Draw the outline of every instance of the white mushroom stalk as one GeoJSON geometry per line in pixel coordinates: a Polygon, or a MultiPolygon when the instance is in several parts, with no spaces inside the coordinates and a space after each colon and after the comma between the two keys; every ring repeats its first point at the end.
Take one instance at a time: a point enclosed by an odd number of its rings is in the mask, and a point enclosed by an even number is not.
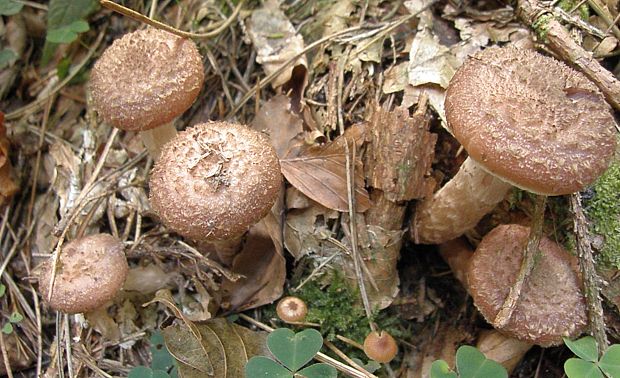
{"type": "Polygon", "coordinates": [[[470,156],[460,172],[443,188],[419,206],[412,229],[413,237],[420,243],[432,244],[444,242],[460,235],[472,227],[505,196],[510,184],[531,192],[544,195],[563,195],[581,190],[591,183],[608,167],[615,150],[615,122],[610,107],[597,87],[582,74],[560,62],[532,51],[509,47],[500,48],[494,47],[477,54],[465,62],[455,74],[448,87],[445,106],[448,125],[470,156]]]}
{"type": "Polygon", "coordinates": [[[95,64],[91,73],[90,86],[94,107],[106,123],[123,130],[140,132],[144,143],[152,157],[157,158],[163,145],[177,135],[173,120],[187,110],[195,100],[201,90],[204,80],[204,70],[201,57],[194,42],[161,30],[150,28],[129,33],[117,40],[106,50],[95,64]]]}

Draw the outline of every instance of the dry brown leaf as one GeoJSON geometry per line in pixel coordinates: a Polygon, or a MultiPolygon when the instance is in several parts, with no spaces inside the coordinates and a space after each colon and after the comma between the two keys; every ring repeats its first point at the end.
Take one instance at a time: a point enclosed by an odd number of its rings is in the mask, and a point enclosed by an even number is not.
{"type": "MultiPolygon", "coordinates": [[[[251,16],[247,23],[247,31],[257,51],[256,61],[263,65],[267,76],[276,71],[286,62],[304,50],[304,42],[302,36],[297,34],[294,27],[280,8],[278,0],[267,0],[263,7],[253,11],[251,16]]],[[[294,77],[294,70],[302,71],[303,84],[300,92],[303,92],[307,78],[307,62],[304,54],[272,80],[272,87],[276,88],[284,85],[294,77]]]]}
{"type": "Polygon", "coordinates": [[[12,169],[9,158],[10,144],[6,136],[6,129],[4,125],[4,113],[0,112],[0,207],[7,203],[9,198],[17,192],[19,188],[12,176],[12,169]]]}
{"type": "Polygon", "coordinates": [[[295,113],[291,111],[291,100],[286,96],[281,94],[272,98],[260,108],[251,124],[251,128],[257,131],[266,133],[269,137],[273,146],[277,153],[279,158],[283,158],[288,151],[291,144],[295,137],[303,131],[302,122],[301,118],[295,113]]]}
{"type": "Polygon", "coordinates": [[[273,302],[282,295],[284,283],[286,278],[286,265],[284,257],[282,227],[283,195],[281,194],[268,215],[250,229],[242,250],[234,259],[231,272],[244,276],[236,281],[224,280],[221,287],[223,293],[222,308],[227,312],[239,312],[273,302]]]}
{"type": "Polygon", "coordinates": [[[266,356],[271,356],[266,345],[267,333],[254,331],[229,322],[225,319],[220,318],[196,324],[202,338],[197,339],[185,325],[176,325],[165,328],[162,332],[168,349],[173,357],[177,360],[180,376],[187,378],[202,378],[206,377],[229,378],[243,377],[246,363],[251,357],[259,355],[266,356]]]}
{"type": "MultiPolygon", "coordinates": [[[[345,134],[322,146],[312,146],[293,151],[281,161],[282,172],[285,177],[293,186],[313,200],[328,208],[348,213],[348,206],[345,143],[349,143],[351,152],[353,148],[353,141],[356,145],[362,141],[362,126],[350,127],[345,134]]],[[[368,193],[365,188],[361,161],[358,157],[355,162],[355,173],[354,177],[356,208],[356,212],[364,212],[369,208],[370,204],[368,193]]]]}
{"type": "Polygon", "coordinates": [[[495,330],[483,330],[480,335],[476,346],[486,357],[501,364],[511,374],[514,369],[519,363],[527,352],[533,347],[533,345],[504,335],[495,330]]]}
{"type": "Polygon", "coordinates": [[[370,120],[367,133],[370,144],[367,150],[365,162],[366,176],[371,187],[381,189],[386,197],[392,202],[407,201],[414,199],[419,199],[431,194],[435,184],[430,175],[437,135],[429,132],[429,123],[425,113],[417,113],[411,118],[407,108],[402,107],[389,111],[375,104],[370,120]]]}
{"type": "Polygon", "coordinates": [[[432,83],[440,86],[445,89],[460,64],[447,46],[440,44],[437,37],[433,35],[429,29],[423,29],[416,34],[411,47],[408,71],[409,77],[409,84],[415,86],[432,83]]]}

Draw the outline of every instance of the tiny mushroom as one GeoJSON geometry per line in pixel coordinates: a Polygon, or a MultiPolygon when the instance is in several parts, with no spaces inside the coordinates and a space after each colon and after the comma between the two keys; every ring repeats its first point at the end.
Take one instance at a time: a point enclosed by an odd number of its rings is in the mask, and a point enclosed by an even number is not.
{"type": "Polygon", "coordinates": [[[278,317],[283,321],[289,323],[294,322],[300,322],[304,320],[307,314],[308,310],[306,303],[301,299],[297,297],[291,296],[287,296],[279,301],[276,310],[278,317]]]}
{"type": "Polygon", "coordinates": [[[129,33],[118,39],[106,50],[95,64],[91,72],[90,87],[94,107],[104,121],[119,129],[141,132],[141,138],[153,157],[157,158],[162,145],[174,137],[176,130],[172,121],[190,107],[200,92],[204,81],[204,70],[201,57],[194,42],[159,29],[149,28],[129,33]]]}
{"type": "Polygon", "coordinates": [[[52,294],[49,299],[50,282],[52,271],[52,261],[48,260],[43,265],[39,281],[40,291],[43,299],[52,309],[70,314],[88,312],[100,308],[114,297],[121,288],[127,275],[128,267],[123,245],[120,240],[108,234],[96,234],[71,241],[62,248],[58,261],[52,294]]]}
{"type": "Polygon", "coordinates": [[[380,363],[388,363],[395,357],[398,352],[398,347],[394,338],[386,331],[371,331],[364,340],[363,348],[366,355],[373,360],[380,363]]]}
{"type": "Polygon", "coordinates": [[[180,234],[197,242],[205,242],[213,245],[218,256],[223,263],[230,264],[238,250],[241,238],[247,230],[265,216],[276,201],[282,182],[278,158],[266,135],[243,126],[226,122],[209,122],[196,125],[181,132],[171,141],[164,146],[160,159],[155,164],[150,181],[150,201],[153,208],[166,226],[180,234]]]}
{"type": "Polygon", "coordinates": [[[581,190],[591,183],[608,167],[615,150],[615,121],[610,108],[599,89],[582,74],[554,59],[535,52],[510,46],[489,48],[468,59],[455,74],[448,87],[445,103],[448,126],[456,138],[470,155],[455,177],[431,197],[420,204],[416,212],[412,234],[415,241],[427,244],[439,243],[455,238],[474,226],[505,197],[512,185],[534,193],[545,195],[563,195],[581,190]]]}
{"type": "Polygon", "coordinates": [[[584,329],[587,323],[586,307],[575,258],[555,242],[543,237],[540,241],[537,262],[525,283],[518,303],[511,317],[505,326],[498,328],[494,321],[517,276],[530,231],[528,227],[513,224],[498,226],[486,235],[479,245],[470,263],[467,276],[469,291],[476,306],[484,317],[502,333],[526,342],[543,346],[560,345],[563,336],[572,337],[579,335],[584,329]]]}

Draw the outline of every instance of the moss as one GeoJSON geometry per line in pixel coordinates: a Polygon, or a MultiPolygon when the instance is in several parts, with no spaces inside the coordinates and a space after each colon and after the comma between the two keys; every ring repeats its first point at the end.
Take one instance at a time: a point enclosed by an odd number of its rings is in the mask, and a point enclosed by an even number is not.
{"type": "Polygon", "coordinates": [[[591,230],[604,238],[604,244],[600,251],[597,263],[602,264],[606,267],[620,269],[620,161],[616,161],[610,167],[596,182],[593,187],[593,197],[584,201],[585,209],[588,216],[592,223],[591,230]]]}
{"type": "Polygon", "coordinates": [[[538,37],[542,40],[546,40],[546,36],[548,31],[548,26],[549,22],[553,20],[555,18],[550,14],[545,14],[541,16],[533,23],[532,27],[534,28],[534,29],[538,37]]]}
{"type": "Polygon", "coordinates": [[[576,6],[579,16],[582,20],[587,21],[589,17],[589,9],[588,5],[579,1],[575,0],[562,0],[556,5],[560,8],[566,12],[570,13],[574,11],[576,6]]]}

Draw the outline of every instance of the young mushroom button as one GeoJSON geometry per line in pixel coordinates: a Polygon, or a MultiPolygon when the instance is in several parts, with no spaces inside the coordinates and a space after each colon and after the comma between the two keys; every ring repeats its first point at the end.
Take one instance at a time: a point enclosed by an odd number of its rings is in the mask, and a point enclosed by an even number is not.
{"type": "MultiPolygon", "coordinates": [[[[562,343],[562,336],[571,337],[578,336],[585,328],[587,321],[585,302],[577,269],[576,259],[560,246],[546,238],[542,238],[539,245],[540,256],[525,284],[516,308],[507,324],[503,327],[497,328],[500,332],[523,341],[544,346],[556,345],[562,343]]],[[[520,268],[524,247],[528,239],[529,227],[512,224],[499,226],[486,235],[479,245],[470,263],[467,276],[469,290],[476,306],[481,313],[492,325],[507,296],[520,268]]]]}
{"type": "Polygon", "coordinates": [[[472,227],[505,196],[511,184],[528,191],[544,195],[561,195],[576,192],[593,182],[608,166],[615,150],[615,123],[610,107],[597,87],[582,74],[560,62],[532,51],[509,47],[498,48],[493,47],[473,56],[462,65],[451,80],[447,91],[445,104],[448,126],[469,155],[458,174],[433,196],[418,207],[413,232],[418,241],[430,244],[443,242],[456,237],[472,227]]]}
{"type": "Polygon", "coordinates": [[[122,286],[128,273],[128,267],[122,242],[109,234],[97,234],[77,239],[65,245],[60,253],[52,295],[48,302],[49,287],[52,270],[51,260],[44,264],[39,279],[39,287],[43,299],[52,309],[72,314],[92,311],[103,306],[107,302],[113,299],[122,286]]]}
{"type": "Polygon", "coordinates": [[[194,42],[159,29],[149,28],[129,33],[118,39],[106,50],[95,64],[91,73],[90,86],[94,107],[105,122],[123,130],[138,131],[152,154],[158,155],[160,147],[177,133],[171,122],[190,107],[200,92],[204,79],[204,71],[201,57],[194,42]]]}
{"type": "Polygon", "coordinates": [[[155,164],[150,181],[150,201],[153,208],[166,226],[182,235],[195,241],[210,241],[223,242],[239,238],[254,224],[264,217],[276,201],[282,181],[278,157],[270,142],[263,134],[240,125],[224,122],[211,122],[196,125],[179,133],[176,138],[164,146],[160,158],[155,164]]]}

